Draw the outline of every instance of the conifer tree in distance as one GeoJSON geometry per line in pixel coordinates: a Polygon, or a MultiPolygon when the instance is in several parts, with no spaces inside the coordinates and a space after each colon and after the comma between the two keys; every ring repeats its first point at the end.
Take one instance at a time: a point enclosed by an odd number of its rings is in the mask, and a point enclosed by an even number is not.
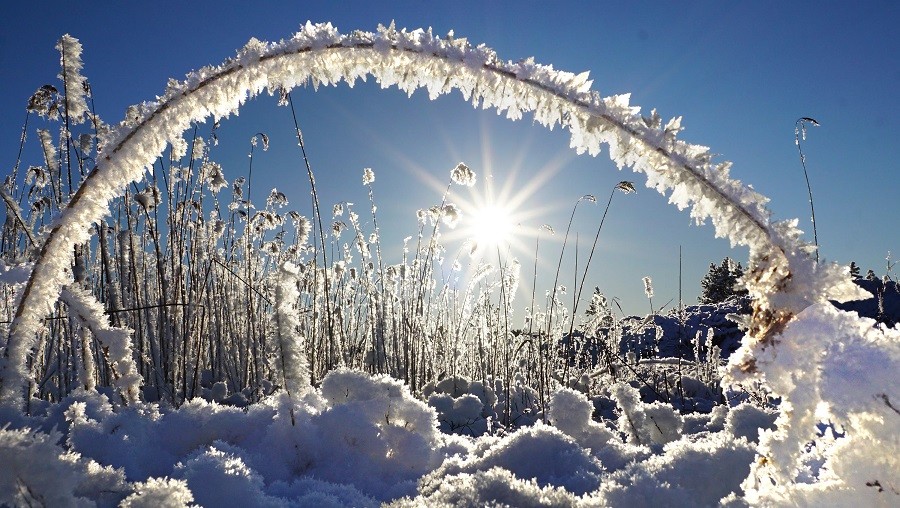
{"type": "Polygon", "coordinates": [[[708,272],[701,281],[701,286],[702,290],[698,299],[701,304],[713,304],[722,302],[734,296],[740,296],[748,294],[746,290],[738,286],[738,282],[743,275],[743,269],[740,263],[736,263],[728,257],[725,257],[720,265],[712,263],[708,272]]]}

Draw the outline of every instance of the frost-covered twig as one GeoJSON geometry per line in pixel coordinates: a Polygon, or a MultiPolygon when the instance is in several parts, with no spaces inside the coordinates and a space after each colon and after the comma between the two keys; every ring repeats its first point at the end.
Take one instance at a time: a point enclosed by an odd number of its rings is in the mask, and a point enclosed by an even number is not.
{"type": "Polygon", "coordinates": [[[18,205],[10,194],[0,186],[0,196],[6,205],[7,213],[15,219],[19,223],[29,242],[32,247],[37,247],[37,242],[32,233],[31,230],[22,217],[21,211],[18,205]]]}
{"type": "MultiPolygon", "coordinates": [[[[139,402],[139,395],[142,378],[132,357],[131,338],[131,331],[127,329],[112,327],[109,323],[102,306],[90,292],[81,288],[67,287],[61,291],[60,298],[97,339],[107,355],[110,367],[114,377],[113,383],[119,390],[125,403],[132,404],[139,402]]],[[[83,379],[89,389],[93,388],[93,380],[83,379]]],[[[86,374],[90,375],[91,371],[86,368],[86,374]]],[[[82,347],[86,349],[87,345],[83,343],[82,347]]]]}
{"type": "Polygon", "coordinates": [[[303,347],[304,340],[299,331],[299,320],[297,316],[297,309],[293,307],[299,299],[299,294],[296,287],[298,272],[298,267],[286,261],[279,268],[277,276],[275,314],[282,369],[286,391],[289,397],[293,399],[303,396],[310,386],[310,378],[308,364],[303,347]]]}

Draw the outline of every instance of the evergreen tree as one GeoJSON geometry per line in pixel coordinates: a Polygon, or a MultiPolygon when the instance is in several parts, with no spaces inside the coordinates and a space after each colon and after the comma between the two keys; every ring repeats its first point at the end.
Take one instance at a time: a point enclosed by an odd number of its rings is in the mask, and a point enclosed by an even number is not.
{"type": "Polygon", "coordinates": [[[738,282],[743,275],[743,269],[740,263],[736,263],[728,257],[725,257],[720,265],[712,263],[708,272],[701,281],[702,292],[698,299],[701,304],[712,304],[722,302],[734,296],[740,296],[748,294],[745,289],[738,287],[738,282]]]}
{"type": "Polygon", "coordinates": [[[605,312],[605,297],[602,293],[599,287],[595,287],[593,294],[588,307],[585,312],[586,316],[591,317],[597,316],[605,312]]]}
{"type": "Polygon", "coordinates": [[[850,262],[850,274],[851,278],[855,280],[861,278],[859,266],[854,262],[850,262]]]}

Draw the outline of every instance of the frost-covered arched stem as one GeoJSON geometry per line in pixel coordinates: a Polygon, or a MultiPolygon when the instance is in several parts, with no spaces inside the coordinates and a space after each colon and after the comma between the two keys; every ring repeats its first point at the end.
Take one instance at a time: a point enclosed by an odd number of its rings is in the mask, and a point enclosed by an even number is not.
{"type": "Polygon", "coordinates": [[[473,46],[464,39],[435,37],[429,30],[399,31],[392,27],[380,27],[375,33],[356,31],[343,36],[329,24],[307,24],[298,34],[274,44],[253,40],[219,67],[206,67],[189,75],[183,82],[172,80],[159,100],[138,106],[138,118],[123,122],[104,137],[97,167],[84,181],[47,236],[16,313],[0,368],[0,402],[21,404],[28,378],[27,360],[41,322],[69,278],[73,245],[88,240],[90,225],[106,215],[109,201],[121,194],[128,183],[138,179],[171,140],[178,139],[193,121],[226,117],[235,112],[246,99],[263,91],[290,90],[299,84],[328,85],[344,81],[351,84],[370,75],[384,87],[395,86],[408,93],[424,87],[432,99],[457,88],[474,106],[493,107],[515,120],[532,111],[535,121],[550,128],[559,124],[571,131],[571,146],[579,153],[599,154],[601,144],[609,144],[610,156],[620,167],[628,166],[647,175],[647,185],[661,192],[672,191],[668,200],[680,208],[691,207],[691,216],[700,221],[711,219],[718,236],[728,237],[733,245],[748,245],[755,268],[748,277],[751,293],[756,299],[759,318],[750,331],[763,338],[778,324],[815,300],[856,296],[849,278],[836,265],[816,266],[806,251],[795,222],[772,223],[763,196],[728,176],[729,163],[712,164],[709,149],[675,139],[681,129],[679,117],[663,126],[655,114],[647,119],[628,103],[629,95],[605,97],[590,89],[589,75],[564,72],[527,60],[503,63],[492,50],[482,45],[473,46]]]}

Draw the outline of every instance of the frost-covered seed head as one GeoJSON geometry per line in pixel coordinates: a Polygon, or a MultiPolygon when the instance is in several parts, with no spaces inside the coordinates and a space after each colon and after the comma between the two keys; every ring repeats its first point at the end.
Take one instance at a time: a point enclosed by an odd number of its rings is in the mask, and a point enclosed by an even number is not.
{"type": "Polygon", "coordinates": [[[461,162],[451,170],[451,178],[454,183],[465,186],[472,187],[476,182],[476,174],[465,164],[461,162]]]}
{"type": "Polygon", "coordinates": [[[264,133],[260,132],[251,137],[251,145],[255,148],[258,144],[257,138],[261,139],[263,144],[263,151],[267,151],[269,147],[269,137],[264,133]]]}
{"type": "Polygon", "coordinates": [[[454,228],[458,223],[461,218],[462,214],[459,208],[455,204],[451,203],[448,203],[443,206],[441,213],[442,218],[443,222],[449,226],[450,228],[454,228]]]}
{"type": "Polygon", "coordinates": [[[34,112],[41,116],[54,120],[58,118],[58,104],[57,100],[58,90],[51,85],[43,85],[30,98],[27,105],[26,110],[30,112],[34,112]]]}
{"type": "Polygon", "coordinates": [[[341,234],[347,228],[346,224],[342,221],[335,221],[332,225],[332,230],[334,238],[340,238],[341,234]]]}
{"type": "Polygon", "coordinates": [[[637,193],[633,182],[627,181],[621,181],[616,185],[615,189],[621,191],[626,194],[637,193]]]}
{"type": "Polygon", "coordinates": [[[375,177],[374,172],[371,168],[364,168],[363,177],[363,185],[371,185],[374,181],[375,177]]]}
{"type": "Polygon", "coordinates": [[[202,137],[196,137],[193,142],[192,146],[191,157],[192,160],[199,160],[203,158],[205,150],[205,142],[202,137]]]}
{"type": "Polygon", "coordinates": [[[648,299],[653,297],[654,292],[653,291],[652,280],[649,276],[645,276],[642,280],[644,285],[644,290],[645,294],[648,299]]]}
{"type": "Polygon", "coordinates": [[[200,172],[201,178],[208,186],[213,193],[217,193],[228,184],[224,177],[224,173],[220,164],[210,161],[202,163],[200,172]]]}
{"type": "Polygon", "coordinates": [[[267,207],[276,207],[280,208],[285,206],[289,203],[284,193],[279,191],[275,188],[273,188],[270,193],[269,197],[267,199],[267,207]]]}

